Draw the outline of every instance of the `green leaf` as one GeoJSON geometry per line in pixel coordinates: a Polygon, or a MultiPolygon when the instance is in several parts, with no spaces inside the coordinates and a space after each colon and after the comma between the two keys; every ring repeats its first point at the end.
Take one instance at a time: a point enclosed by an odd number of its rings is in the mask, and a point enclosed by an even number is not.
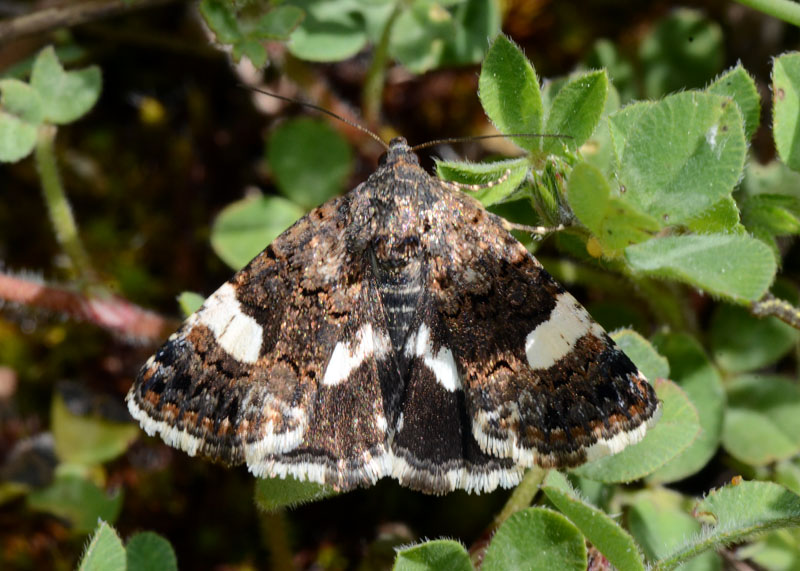
{"type": "Polygon", "coordinates": [[[275,176],[277,186],[282,193],[294,201],[308,208],[321,204],[341,191],[352,170],[352,153],[350,147],[340,134],[326,123],[316,119],[304,118],[286,122],[272,132],[268,143],[267,160],[275,176]]]}
{"type": "Polygon", "coordinates": [[[17,117],[4,112],[0,110],[0,162],[16,162],[28,156],[33,150],[35,146],[37,138],[37,127],[21,120],[17,117]]]}
{"type": "Polygon", "coordinates": [[[84,553],[77,571],[126,571],[126,554],[122,543],[115,530],[104,521],[100,521],[84,553]]]}
{"type": "Polygon", "coordinates": [[[714,524],[704,527],[701,533],[692,537],[681,546],[656,564],[655,569],[659,571],[672,569],[682,562],[707,549],[743,541],[753,534],[787,527],[800,525],[800,496],[795,494],[776,484],[768,482],[741,482],[711,492],[707,497],[698,503],[693,511],[699,517],[711,520],[714,524]]]}
{"type": "Polygon", "coordinates": [[[97,416],[79,416],[69,411],[60,393],[55,391],[51,408],[51,427],[55,443],[55,451],[61,460],[71,463],[87,465],[99,464],[113,459],[123,454],[128,447],[139,436],[139,428],[136,424],[125,422],[113,422],[97,416]]]}
{"type": "MultiPolygon", "coordinates": [[[[657,488],[639,493],[630,507],[627,519],[630,531],[641,546],[649,560],[653,560],[664,557],[685,545],[688,537],[696,536],[701,529],[701,524],[688,513],[685,506],[686,501],[682,495],[665,488],[657,488]]],[[[684,571],[708,571],[720,569],[719,558],[713,553],[706,553],[680,569],[684,571]]]]}
{"type": "MultiPolygon", "coordinates": [[[[541,133],[543,122],[543,105],[537,76],[532,66],[520,49],[503,35],[499,35],[491,45],[482,65],[479,81],[479,96],[483,107],[487,115],[496,127],[503,133],[541,133]]],[[[513,142],[522,148],[531,151],[539,149],[541,144],[538,140],[527,138],[516,139],[512,138],[513,142]]]]}
{"type": "Polygon", "coordinates": [[[239,29],[239,25],[232,4],[223,0],[202,0],[199,5],[200,12],[209,28],[214,32],[218,42],[225,44],[233,44],[242,39],[242,35],[239,29]]]}
{"type": "Polygon", "coordinates": [[[784,527],[794,527],[800,525],[800,497],[781,486],[768,482],[746,481],[730,485],[713,491],[695,507],[694,512],[697,516],[709,517],[715,525],[710,532],[726,544],[741,540],[755,532],[784,527]]]}
{"type": "Polygon", "coordinates": [[[615,568],[634,571],[639,570],[644,571],[645,567],[638,546],[630,535],[605,513],[581,499],[573,489],[563,474],[552,469],[548,474],[542,486],[542,490],[551,502],[575,524],[581,532],[608,560],[615,568]]]}
{"type": "Polygon", "coordinates": [[[105,521],[114,522],[117,518],[122,506],[123,495],[121,489],[110,496],[94,484],[76,475],[65,474],[58,475],[51,485],[45,488],[32,491],[27,498],[29,509],[51,513],[68,521],[74,530],[79,533],[88,533],[94,528],[99,518],[105,521]]]}
{"type": "Polygon", "coordinates": [[[760,97],[754,81],[748,72],[739,63],[733,68],[722,74],[707,88],[707,92],[731,97],[739,107],[745,122],[745,133],[748,140],[752,138],[760,123],[761,108],[760,103],[760,97]]]}
{"type": "Polygon", "coordinates": [[[740,376],[728,384],[728,405],[722,435],[723,446],[732,456],[749,465],[760,466],[791,457],[800,453],[800,388],[797,383],[779,376],[740,376]]]}
{"type": "Polygon", "coordinates": [[[779,160],[773,160],[763,165],[754,161],[749,161],[745,170],[745,177],[741,185],[747,196],[753,196],[761,194],[781,194],[800,198],[800,173],[789,168],[779,160]]]}
{"type": "Polygon", "coordinates": [[[723,304],[717,307],[712,318],[710,329],[710,337],[713,356],[722,369],[732,372],[752,371],[774,363],[793,349],[798,340],[798,331],[775,317],[758,318],[751,315],[746,309],[723,304]]]}
{"type": "Polygon", "coordinates": [[[781,194],[768,194],[764,193],[745,197],[742,201],[742,216],[745,226],[757,236],[767,236],[771,238],[800,233],[800,198],[781,194]]]}
{"type": "Polygon", "coordinates": [[[701,92],[687,92],[671,96],[646,107],[636,107],[637,111],[622,116],[634,119],[633,125],[627,125],[624,150],[620,153],[619,180],[621,187],[627,189],[624,198],[631,206],[669,224],[679,224],[695,217],[730,194],[741,176],[746,153],[742,115],[730,98],[701,92]]]}
{"type": "Polygon", "coordinates": [[[620,96],[613,84],[609,84],[608,95],[601,119],[595,131],[580,149],[582,158],[588,163],[597,168],[608,177],[612,177],[614,169],[615,151],[610,131],[609,116],[620,110],[620,96]]]}
{"type": "Polygon", "coordinates": [[[430,4],[438,4],[453,3],[453,20],[455,24],[455,33],[447,39],[439,66],[450,66],[476,64],[482,61],[487,51],[487,38],[495,38],[501,32],[501,13],[500,6],[495,0],[481,0],[451,1],[439,2],[435,0],[430,4]]]}
{"type": "Polygon", "coordinates": [[[248,10],[238,14],[236,4],[219,0],[203,0],[200,4],[200,11],[209,27],[214,32],[219,43],[231,45],[233,59],[238,62],[244,55],[258,68],[263,68],[267,61],[267,53],[263,41],[286,41],[293,30],[297,27],[304,17],[303,10],[295,6],[279,6],[273,7],[256,19],[248,10]]]}
{"type": "Polygon", "coordinates": [[[352,57],[364,48],[368,39],[366,10],[380,11],[385,22],[391,12],[392,6],[388,4],[379,4],[371,5],[353,0],[296,0],[291,3],[304,10],[307,16],[292,33],[288,45],[290,52],[298,58],[310,61],[339,61],[352,57]]]}
{"type": "Polygon", "coordinates": [[[487,50],[486,38],[494,38],[500,32],[500,13],[498,3],[492,0],[462,0],[456,1],[414,0],[400,5],[408,8],[400,12],[391,28],[396,31],[389,39],[389,55],[413,72],[420,74],[435,68],[479,63],[487,50]]]}
{"type": "Polygon", "coordinates": [[[620,349],[632,360],[639,370],[644,374],[646,378],[652,381],[658,378],[670,378],[670,368],[667,359],[659,354],[658,352],[646,339],[636,332],[630,329],[623,329],[612,333],[611,336],[620,349]]]}
{"type": "Polygon", "coordinates": [[[37,125],[41,123],[44,115],[41,99],[37,91],[32,88],[28,84],[16,79],[4,79],[0,81],[0,91],[3,95],[0,99],[0,104],[5,112],[13,115],[30,124],[37,125]]]}
{"type": "Polygon", "coordinates": [[[178,571],[177,559],[170,542],[155,532],[141,532],[132,536],[127,542],[126,547],[127,571],[148,571],[152,570],[167,571],[178,571]]]}
{"type": "Polygon", "coordinates": [[[608,257],[618,257],[625,247],[648,240],[660,227],[658,221],[646,214],[638,211],[627,204],[623,200],[611,196],[611,190],[605,176],[596,168],[582,161],[574,167],[567,182],[569,204],[578,220],[592,232],[602,247],[604,255],[608,257]]]}
{"type": "Polygon", "coordinates": [[[678,333],[659,335],[653,340],[658,350],[669,360],[672,380],[683,389],[698,411],[701,432],[693,443],[685,450],[653,473],[648,478],[650,482],[672,482],[688,477],[703,468],[716,452],[720,442],[726,399],[720,375],[708,358],[699,342],[689,335],[678,333]]]}
{"type": "Polygon", "coordinates": [[[512,514],[498,529],[486,551],[481,571],[505,571],[511,569],[557,569],[561,571],[585,571],[587,565],[586,550],[583,537],[577,527],[561,514],[542,508],[528,508],[512,514]]]}
{"type": "Polygon", "coordinates": [[[800,171],[800,53],[782,54],[774,60],[772,77],[773,107],[773,134],[778,152],[781,159],[785,164],[796,171],[800,171]]]}
{"type": "Polygon", "coordinates": [[[644,274],[678,280],[703,289],[713,294],[742,303],[760,299],[772,283],[776,270],[775,260],[768,246],[759,240],[743,235],[712,234],[675,236],[654,239],[627,247],[625,251],[626,259],[633,269],[644,274]]]}
{"type": "Polygon", "coordinates": [[[468,191],[469,194],[482,202],[486,206],[502,202],[512,196],[525,178],[529,167],[528,161],[524,158],[485,163],[474,163],[443,161],[436,161],[437,176],[445,180],[469,184],[487,185],[505,178],[502,182],[494,184],[490,187],[476,192],[468,191]]]}
{"type": "Polygon", "coordinates": [[[800,465],[798,462],[799,458],[796,457],[791,459],[779,462],[774,467],[774,481],[784,486],[795,493],[800,493],[800,465]]]}
{"type": "Polygon", "coordinates": [[[243,199],[227,206],[217,217],[213,225],[211,235],[211,245],[217,255],[231,267],[237,270],[243,267],[267,246],[282,232],[303,215],[304,209],[281,197],[261,197],[257,196],[243,199]]]}
{"type": "Polygon", "coordinates": [[[598,237],[604,237],[603,229],[609,207],[610,195],[610,187],[605,177],[600,170],[586,163],[581,162],[574,166],[568,180],[568,199],[571,207],[578,220],[598,237]]]}
{"type": "Polygon", "coordinates": [[[570,138],[559,139],[553,138],[544,138],[541,142],[543,151],[548,154],[564,154],[564,149],[574,150],[581,146],[593,133],[602,115],[608,92],[608,76],[604,70],[581,74],[571,78],[558,92],[549,110],[544,133],[569,136],[570,138]]]}
{"type": "Polygon", "coordinates": [[[319,501],[337,494],[334,490],[317,483],[288,477],[284,479],[276,478],[256,479],[255,496],[256,506],[265,511],[275,511],[284,507],[292,508],[307,503],[319,501]]]}
{"type": "Polygon", "coordinates": [[[761,568],[773,571],[794,571],[800,568],[800,532],[796,529],[783,529],[769,533],[748,545],[743,546],[736,550],[737,558],[754,562],[761,568]]]}
{"type": "Polygon", "coordinates": [[[656,105],[656,102],[644,101],[638,101],[630,104],[608,115],[608,123],[611,140],[618,169],[624,160],[625,151],[627,147],[626,142],[629,135],[635,128],[638,121],[656,105]]]}
{"type": "Polygon", "coordinates": [[[279,40],[283,41],[288,40],[290,35],[299,25],[302,22],[305,15],[304,11],[300,7],[284,5],[285,6],[275,6],[259,19],[253,33],[259,38],[267,40],[279,40]]]}
{"type": "Polygon", "coordinates": [[[0,162],[15,162],[29,155],[35,147],[38,132],[37,127],[42,122],[44,114],[41,98],[37,92],[27,84],[17,79],[5,79],[0,81],[0,137],[0,162]]]}
{"type": "Polygon", "coordinates": [[[65,72],[51,45],[41,51],[34,62],[30,82],[32,88],[37,91],[42,102],[43,120],[56,124],[66,124],[74,121],[88,112],[94,105],[99,97],[102,82],[100,68],[94,66],[74,71],[65,72]]]}
{"type": "Polygon", "coordinates": [[[248,39],[234,43],[232,53],[234,61],[239,61],[242,56],[247,57],[255,68],[262,68],[266,65],[267,59],[267,54],[266,50],[259,40],[253,39],[248,39]]]}
{"type": "Polygon", "coordinates": [[[412,3],[411,8],[400,13],[393,25],[393,30],[403,30],[403,33],[395,33],[391,34],[389,46],[389,54],[412,72],[420,74],[426,72],[439,66],[444,57],[447,39],[455,34],[456,24],[453,20],[452,13],[440,5],[435,3],[417,1],[412,3]],[[423,7],[428,10],[419,10],[423,7]]]}
{"type": "Polygon", "coordinates": [[[178,296],[178,303],[184,317],[187,317],[199,309],[205,301],[205,297],[195,292],[185,291],[178,296]]]}
{"type": "Polygon", "coordinates": [[[652,99],[658,98],[669,92],[689,88],[702,86],[722,69],[724,53],[723,36],[720,25],[708,19],[698,10],[680,8],[669,12],[643,41],[640,46],[639,56],[644,68],[644,87],[646,97],[652,99]]]}
{"type": "Polygon", "coordinates": [[[442,570],[455,571],[474,571],[469,555],[461,544],[452,540],[434,540],[399,550],[392,571],[438,571],[442,570]]]}
{"type": "Polygon", "coordinates": [[[656,378],[654,385],[663,410],[661,418],[647,433],[645,437],[640,443],[627,447],[618,454],[593,461],[573,470],[577,475],[590,479],[608,483],[630,482],[648,475],[685,450],[694,442],[700,431],[698,412],[688,398],[684,391],[671,381],[656,378]]]}
{"type": "Polygon", "coordinates": [[[687,228],[695,233],[702,234],[729,233],[744,233],[745,230],[740,223],[740,215],[739,208],[736,201],[732,197],[728,196],[716,203],[711,205],[708,209],[688,220],[686,223],[687,228]]]}

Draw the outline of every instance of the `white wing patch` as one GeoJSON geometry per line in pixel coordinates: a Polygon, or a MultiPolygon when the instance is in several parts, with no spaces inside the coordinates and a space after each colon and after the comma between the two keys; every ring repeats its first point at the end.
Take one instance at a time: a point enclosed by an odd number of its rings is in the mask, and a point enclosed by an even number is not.
{"type": "Polygon", "coordinates": [[[406,343],[405,352],[407,356],[418,356],[423,357],[423,362],[433,373],[438,383],[449,392],[453,392],[462,387],[456,364],[451,349],[442,346],[434,355],[433,347],[430,337],[430,330],[427,325],[422,323],[417,332],[411,335],[406,343]]]}
{"type": "Polygon", "coordinates": [[[565,356],[569,354],[578,340],[590,332],[596,336],[601,336],[604,332],[601,326],[591,319],[588,313],[570,294],[565,292],[558,296],[557,302],[550,315],[548,320],[538,325],[526,338],[525,347],[528,363],[532,369],[546,369],[552,366],[565,356]]]}
{"type": "Polygon", "coordinates": [[[207,327],[213,334],[216,340],[225,351],[238,361],[250,364],[254,363],[259,359],[262,345],[263,335],[262,328],[255,319],[243,313],[234,288],[231,284],[226,283],[207,299],[201,309],[190,318],[190,322],[195,321],[207,327]]]}
{"type": "Polygon", "coordinates": [[[367,358],[373,355],[379,358],[387,354],[391,348],[391,341],[388,335],[375,331],[371,323],[367,323],[357,331],[353,342],[347,342],[339,341],[336,345],[326,368],[323,378],[323,385],[332,386],[337,385],[343,381],[367,358]]]}

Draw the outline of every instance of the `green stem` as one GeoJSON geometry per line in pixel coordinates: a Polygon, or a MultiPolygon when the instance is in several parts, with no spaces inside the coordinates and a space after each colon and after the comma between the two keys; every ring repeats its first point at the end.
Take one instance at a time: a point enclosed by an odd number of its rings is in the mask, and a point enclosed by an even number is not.
{"type": "Polygon", "coordinates": [[[529,507],[539,490],[539,486],[547,474],[547,470],[537,467],[533,467],[527,471],[521,482],[515,489],[500,512],[496,517],[492,525],[493,529],[497,529],[503,522],[516,512],[529,507]]]}
{"type": "Polygon", "coordinates": [[[39,128],[35,154],[35,159],[41,182],[44,198],[57,239],[70,260],[75,277],[87,281],[93,281],[94,274],[87,254],[80,240],[74,218],[59,175],[54,149],[54,141],[57,127],[50,125],[43,125],[39,128]]]}
{"type": "Polygon", "coordinates": [[[736,0],[737,2],[796,26],[800,27],[800,4],[792,0],[736,0]]]}
{"type": "Polygon", "coordinates": [[[504,521],[516,512],[529,507],[539,490],[540,485],[548,471],[538,467],[533,467],[527,471],[521,482],[517,485],[500,512],[483,534],[481,539],[470,547],[470,558],[474,567],[480,570],[485,553],[490,541],[491,537],[504,521]]]}
{"type": "Polygon", "coordinates": [[[388,59],[388,50],[392,29],[395,21],[401,12],[401,2],[397,1],[382,31],[380,39],[374,50],[372,60],[366,76],[362,94],[362,100],[365,118],[368,124],[377,124],[380,114],[385,77],[386,67],[388,59]]]}

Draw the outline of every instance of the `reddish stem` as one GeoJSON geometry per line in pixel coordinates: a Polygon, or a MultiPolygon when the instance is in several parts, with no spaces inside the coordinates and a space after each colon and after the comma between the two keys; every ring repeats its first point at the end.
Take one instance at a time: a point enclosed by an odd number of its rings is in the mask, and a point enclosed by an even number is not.
{"type": "Polygon", "coordinates": [[[178,327],[177,322],[140,307],[118,296],[95,297],[90,294],[83,294],[63,288],[50,286],[19,277],[0,273],[0,299],[62,313],[74,319],[90,322],[118,334],[145,342],[149,341],[156,342],[178,327]]]}

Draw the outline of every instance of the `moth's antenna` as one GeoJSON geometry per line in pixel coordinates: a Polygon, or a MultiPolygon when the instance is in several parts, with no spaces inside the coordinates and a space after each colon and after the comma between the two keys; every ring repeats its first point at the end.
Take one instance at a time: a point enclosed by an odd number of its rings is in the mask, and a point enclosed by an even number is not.
{"type": "Polygon", "coordinates": [[[329,110],[311,103],[297,100],[261,89],[243,84],[240,84],[243,88],[263,94],[280,100],[310,108],[332,117],[368,135],[382,145],[388,151],[389,145],[378,135],[365,127],[347,119],[329,110]]]}
{"type": "Polygon", "coordinates": [[[515,133],[513,134],[495,134],[439,139],[413,146],[410,150],[414,151],[442,144],[447,144],[489,139],[498,138],[557,138],[572,139],[573,137],[568,135],[548,134],[515,133]]]}

